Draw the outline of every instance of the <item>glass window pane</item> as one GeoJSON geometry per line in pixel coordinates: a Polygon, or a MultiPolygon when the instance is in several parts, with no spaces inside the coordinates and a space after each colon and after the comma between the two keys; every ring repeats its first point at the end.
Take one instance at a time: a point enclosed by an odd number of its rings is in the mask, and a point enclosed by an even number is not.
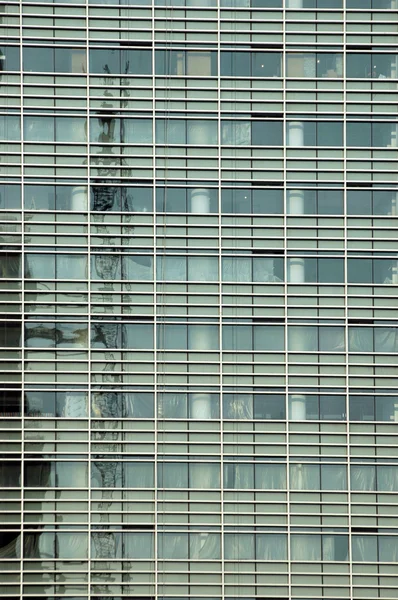
{"type": "Polygon", "coordinates": [[[225,51],[221,53],[221,76],[246,77],[250,74],[250,64],[251,54],[250,52],[236,51],[225,51]]]}
{"type": "Polygon", "coordinates": [[[319,465],[301,464],[295,464],[290,466],[290,484],[292,489],[297,490],[320,490],[320,470],[319,465]]]}
{"type": "Polygon", "coordinates": [[[255,555],[255,537],[253,533],[231,533],[229,534],[225,534],[224,539],[224,544],[225,558],[228,560],[242,560],[253,559],[255,555]]]}
{"type": "Polygon", "coordinates": [[[23,68],[25,71],[38,72],[54,72],[54,48],[46,46],[40,47],[24,46],[23,51],[23,68]]]}
{"type": "Polygon", "coordinates": [[[188,325],[188,348],[191,350],[219,350],[219,331],[217,325],[188,325]]]}
{"type": "Polygon", "coordinates": [[[317,122],[317,146],[343,146],[343,124],[340,122],[317,122]]]}
{"type": "Polygon", "coordinates": [[[283,142],[283,125],[281,121],[273,121],[253,121],[252,126],[251,145],[271,146],[281,146],[283,142]]]}
{"type": "Polygon", "coordinates": [[[160,119],[156,119],[156,143],[168,145],[169,144],[186,144],[186,121],[181,119],[170,119],[166,120],[160,119]]]}
{"type": "Polygon", "coordinates": [[[349,400],[350,408],[350,421],[375,421],[374,406],[374,396],[350,396],[349,400]]]}
{"type": "Polygon", "coordinates": [[[160,533],[158,536],[158,557],[164,559],[185,559],[189,558],[189,553],[188,549],[189,543],[187,533],[160,533]]]}
{"type": "MultiPolygon", "coordinates": [[[[280,52],[251,52],[251,71],[252,77],[281,77],[281,69],[282,57],[280,52]]],[[[247,73],[242,76],[247,76],[247,73]]]]}
{"type": "Polygon", "coordinates": [[[19,46],[0,46],[0,71],[19,71],[20,67],[19,46]]]}
{"type": "MultiPolygon", "coordinates": [[[[126,143],[139,144],[152,144],[152,120],[143,118],[137,119],[129,118],[131,119],[124,119],[123,122],[122,140],[126,143]]],[[[171,139],[169,143],[173,143],[171,139]]]]}
{"type": "Polygon", "coordinates": [[[296,560],[301,562],[306,561],[319,561],[322,559],[321,544],[321,535],[303,535],[293,534],[291,537],[291,559],[296,560]]]}
{"type": "Polygon", "coordinates": [[[229,489],[254,489],[254,464],[238,463],[231,463],[229,464],[224,464],[224,486],[229,489]]]}
{"type": "Polygon", "coordinates": [[[256,560],[287,560],[287,536],[284,534],[256,534],[256,560]]]}
{"type": "Polygon", "coordinates": [[[379,561],[384,562],[396,563],[398,560],[398,538],[390,535],[384,536],[378,536],[379,550],[379,561]]]}
{"type": "Polygon", "coordinates": [[[133,531],[135,532],[123,532],[123,543],[124,547],[123,558],[136,559],[154,559],[154,534],[150,532],[133,531]]]}
{"type": "Polygon", "coordinates": [[[189,144],[214,145],[218,143],[217,125],[217,121],[205,120],[191,120],[193,119],[187,121],[187,143],[189,144]]]}
{"type": "Polygon", "coordinates": [[[253,328],[253,350],[270,351],[284,351],[284,326],[268,325],[255,325],[253,328]]]}
{"type": "Polygon", "coordinates": [[[364,536],[352,535],[352,560],[356,562],[372,562],[378,560],[377,555],[377,536],[364,536]]]}
{"type": "Polygon", "coordinates": [[[255,466],[255,489],[286,489],[286,469],[285,465],[279,464],[267,464],[257,463],[255,466]]]}
{"type": "Polygon", "coordinates": [[[187,260],[185,256],[157,256],[157,278],[162,281],[185,281],[187,278],[187,260]]]}
{"type": "Polygon", "coordinates": [[[13,141],[19,141],[21,136],[21,132],[20,117],[18,116],[4,115],[0,115],[0,140],[13,141]]]}
{"type": "Polygon", "coordinates": [[[166,462],[158,464],[158,486],[164,488],[188,488],[188,464],[181,462],[166,462]]]}
{"type": "Polygon", "coordinates": [[[372,192],[369,190],[351,190],[347,192],[347,214],[352,215],[368,215],[372,214],[372,192]]]}
{"type": "Polygon", "coordinates": [[[351,465],[351,489],[354,491],[372,491],[376,489],[376,475],[375,466],[371,465],[351,465]]]}
{"type": "Polygon", "coordinates": [[[322,490],[347,490],[347,474],[345,465],[321,465],[321,486],[322,490]]]}
{"type": "Polygon", "coordinates": [[[205,255],[202,257],[188,257],[188,281],[200,281],[204,282],[209,281],[218,281],[218,257],[210,257],[205,255]]]}
{"type": "Polygon", "coordinates": [[[348,258],[347,263],[347,277],[348,283],[372,283],[372,260],[367,258],[348,258]]]}

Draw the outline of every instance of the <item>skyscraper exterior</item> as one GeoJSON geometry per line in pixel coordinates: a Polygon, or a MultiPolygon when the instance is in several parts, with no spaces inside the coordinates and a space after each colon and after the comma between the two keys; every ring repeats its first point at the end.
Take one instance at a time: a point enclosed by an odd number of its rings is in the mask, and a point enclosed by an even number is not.
{"type": "Polygon", "coordinates": [[[0,300],[0,428],[0,600],[325,600],[398,599],[398,309],[398,1],[386,0],[8,0],[0,8],[0,300]]]}

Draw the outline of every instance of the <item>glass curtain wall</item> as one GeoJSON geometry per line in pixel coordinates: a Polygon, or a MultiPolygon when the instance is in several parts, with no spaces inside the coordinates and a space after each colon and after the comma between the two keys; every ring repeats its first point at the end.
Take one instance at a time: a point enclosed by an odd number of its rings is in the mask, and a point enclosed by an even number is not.
{"type": "Polygon", "coordinates": [[[0,430],[0,599],[136,600],[319,600],[395,598],[398,585],[398,481],[397,288],[398,2],[393,0],[9,0],[1,9],[0,64],[0,430]]]}

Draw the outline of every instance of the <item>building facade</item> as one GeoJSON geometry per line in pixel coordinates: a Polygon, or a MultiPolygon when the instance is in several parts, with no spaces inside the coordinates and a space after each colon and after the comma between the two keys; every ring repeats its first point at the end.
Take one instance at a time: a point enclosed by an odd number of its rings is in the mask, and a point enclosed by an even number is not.
{"type": "Polygon", "coordinates": [[[1,6],[0,99],[0,277],[1,319],[0,600],[89,600],[282,600],[397,599],[398,555],[397,209],[398,197],[398,2],[394,0],[23,0],[8,0],[1,6]]]}

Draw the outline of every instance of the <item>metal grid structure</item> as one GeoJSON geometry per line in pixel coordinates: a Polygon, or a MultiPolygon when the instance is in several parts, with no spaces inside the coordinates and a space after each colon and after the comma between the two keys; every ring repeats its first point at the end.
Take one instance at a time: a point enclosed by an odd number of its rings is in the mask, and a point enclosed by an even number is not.
{"type": "Polygon", "coordinates": [[[0,106],[0,274],[1,322],[0,599],[180,600],[296,600],[397,598],[398,411],[397,358],[397,210],[398,4],[394,0],[151,0],[7,1],[1,5],[0,106]]]}

